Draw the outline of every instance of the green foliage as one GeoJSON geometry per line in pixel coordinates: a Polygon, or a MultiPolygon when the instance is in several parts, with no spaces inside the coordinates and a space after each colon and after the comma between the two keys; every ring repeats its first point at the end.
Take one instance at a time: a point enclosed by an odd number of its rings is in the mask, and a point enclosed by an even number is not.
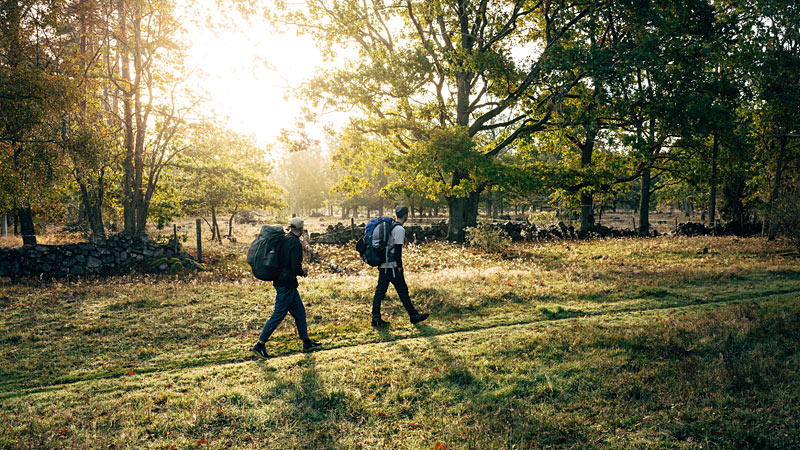
{"type": "Polygon", "coordinates": [[[294,214],[309,213],[313,210],[324,206],[326,201],[332,201],[330,189],[332,182],[330,168],[330,163],[326,155],[315,149],[295,150],[287,154],[278,162],[278,180],[284,191],[284,198],[294,214]]]}
{"type": "Polygon", "coordinates": [[[770,223],[777,227],[782,234],[788,238],[800,252],[800,187],[796,185],[785,189],[783,195],[769,212],[767,217],[770,223]]]}
{"type": "Polygon", "coordinates": [[[194,128],[192,138],[194,145],[182,153],[176,160],[174,169],[167,174],[168,184],[161,193],[165,195],[163,204],[171,207],[164,209],[169,217],[175,211],[171,208],[172,202],[178,202],[181,212],[189,214],[202,214],[210,212],[212,208],[218,213],[238,211],[244,209],[261,209],[280,208],[284,204],[280,197],[280,189],[268,178],[273,169],[266,159],[267,151],[254,145],[252,137],[239,135],[229,130],[211,124],[194,128]]]}
{"type": "Polygon", "coordinates": [[[435,199],[441,196],[448,197],[464,197],[478,190],[483,185],[499,181],[495,176],[500,174],[495,164],[484,156],[475,145],[474,141],[462,126],[453,128],[432,130],[427,140],[417,142],[405,153],[395,155],[389,162],[398,172],[398,178],[386,189],[391,192],[400,192],[404,190],[431,199],[435,199]],[[453,177],[457,171],[461,176],[453,177]]]}
{"type": "Polygon", "coordinates": [[[58,29],[64,25],[58,4],[15,1],[2,6],[3,25],[0,30],[0,120],[0,192],[3,199],[0,208],[8,210],[11,205],[45,211],[53,206],[52,188],[65,176],[63,155],[59,146],[62,120],[75,105],[77,97],[70,62],[58,60],[66,46],[59,40],[58,29]]]}

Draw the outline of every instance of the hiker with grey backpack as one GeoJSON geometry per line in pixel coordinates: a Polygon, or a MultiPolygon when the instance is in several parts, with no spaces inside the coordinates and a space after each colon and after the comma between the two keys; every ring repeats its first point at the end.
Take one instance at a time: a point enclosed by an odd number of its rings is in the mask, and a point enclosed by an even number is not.
{"type": "Polygon", "coordinates": [[[365,234],[357,243],[356,248],[366,263],[379,269],[378,283],[375,290],[372,306],[372,327],[384,327],[390,324],[381,317],[381,304],[391,283],[394,287],[413,325],[427,319],[429,315],[418,313],[410,299],[409,291],[404,276],[402,257],[402,250],[405,240],[405,230],[402,225],[407,221],[409,210],[406,206],[398,206],[395,210],[395,219],[387,217],[381,217],[370,220],[366,227],[365,234]]]}
{"type": "Polygon", "coordinates": [[[250,265],[256,278],[266,281],[272,281],[276,291],[275,309],[264,326],[257,342],[251,350],[263,357],[269,357],[265,347],[266,341],[289,313],[295,320],[298,334],[303,343],[303,351],[310,351],[321,344],[310,339],[307,331],[306,312],[299,294],[297,276],[306,276],[307,272],[302,266],[302,245],[299,238],[303,233],[304,223],[301,218],[292,218],[288,231],[285,235],[281,226],[263,226],[259,235],[248,250],[247,261],[250,265]]]}

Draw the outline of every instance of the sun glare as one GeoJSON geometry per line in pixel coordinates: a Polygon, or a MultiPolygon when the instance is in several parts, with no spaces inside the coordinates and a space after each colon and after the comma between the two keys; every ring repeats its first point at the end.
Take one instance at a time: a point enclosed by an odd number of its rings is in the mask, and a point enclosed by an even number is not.
{"type": "Polygon", "coordinates": [[[214,30],[206,26],[190,23],[186,25],[189,44],[186,63],[189,69],[194,71],[194,84],[206,93],[208,100],[199,112],[201,116],[216,117],[232,129],[242,133],[253,134],[260,146],[274,142],[282,129],[293,127],[302,107],[302,103],[291,95],[291,90],[301,85],[303,81],[313,76],[315,68],[322,60],[311,39],[293,33],[277,34],[264,22],[252,19],[221,30],[214,30]]]}

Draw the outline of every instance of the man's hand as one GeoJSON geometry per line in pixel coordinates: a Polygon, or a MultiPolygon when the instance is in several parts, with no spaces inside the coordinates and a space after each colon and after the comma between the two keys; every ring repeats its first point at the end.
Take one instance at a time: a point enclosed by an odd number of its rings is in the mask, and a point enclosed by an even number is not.
{"type": "Polygon", "coordinates": [[[303,278],[304,276],[305,278],[308,274],[308,272],[306,268],[301,268],[303,278]]]}

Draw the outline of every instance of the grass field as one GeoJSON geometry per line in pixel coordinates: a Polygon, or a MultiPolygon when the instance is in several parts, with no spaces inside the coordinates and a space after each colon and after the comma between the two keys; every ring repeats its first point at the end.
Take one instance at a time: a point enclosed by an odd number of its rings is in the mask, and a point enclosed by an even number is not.
{"type": "Polygon", "coordinates": [[[240,252],[218,252],[208,272],[159,277],[129,276],[100,281],[4,284],[0,293],[0,448],[271,448],[525,449],[530,448],[800,448],[800,262],[787,246],[758,239],[710,238],[634,239],[520,245],[500,256],[444,243],[409,248],[404,254],[413,301],[432,318],[412,327],[393,291],[385,303],[385,316],[393,326],[380,332],[369,326],[370,298],[377,274],[361,266],[350,248],[318,247],[324,260],[348,268],[346,276],[325,273],[324,264],[312,265],[312,276],[300,283],[312,337],[325,343],[322,351],[301,355],[292,318],[288,318],[267,345],[274,358],[260,361],[249,350],[271,310],[275,291],[250,277],[240,252]]]}

